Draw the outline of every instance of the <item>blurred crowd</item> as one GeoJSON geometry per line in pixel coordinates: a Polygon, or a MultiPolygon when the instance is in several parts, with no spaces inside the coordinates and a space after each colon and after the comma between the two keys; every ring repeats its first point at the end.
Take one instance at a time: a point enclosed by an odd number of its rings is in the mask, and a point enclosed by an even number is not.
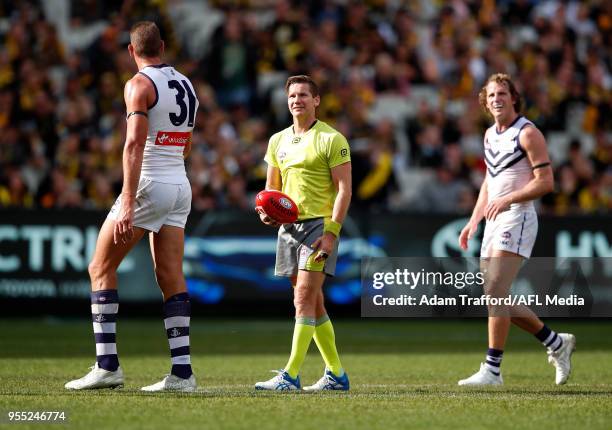
{"type": "Polygon", "coordinates": [[[263,159],[270,135],[291,124],[282,91],[287,75],[309,73],[320,85],[322,93],[318,117],[340,130],[352,144],[354,207],[375,211],[394,210],[467,214],[472,209],[485,172],[481,136],[492,120],[479,109],[477,93],[490,73],[505,72],[514,77],[524,97],[525,113],[547,136],[555,170],[556,190],[542,200],[541,210],[553,214],[607,213],[612,207],[612,52],[612,1],[453,0],[449,1],[353,0],[248,0],[199,2],[221,19],[202,21],[212,26],[196,54],[188,49],[188,37],[172,8],[187,10],[195,1],[165,0],[17,2],[0,0],[0,207],[109,209],[122,187],[121,159],[126,127],[122,85],[137,71],[126,50],[131,24],[144,19],[157,21],[167,46],[164,60],[192,78],[200,103],[187,170],[193,187],[193,209],[202,210],[229,208],[252,209],[252,195],[264,187],[266,166],[263,159]],[[65,18],[54,8],[56,3],[64,6],[65,18]]]}

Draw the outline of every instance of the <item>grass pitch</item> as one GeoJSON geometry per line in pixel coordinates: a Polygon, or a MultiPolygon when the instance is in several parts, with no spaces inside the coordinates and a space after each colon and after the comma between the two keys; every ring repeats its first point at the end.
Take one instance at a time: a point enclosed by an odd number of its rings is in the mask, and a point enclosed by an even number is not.
{"type": "MultiPolygon", "coordinates": [[[[271,377],[267,370],[283,367],[288,356],[293,326],[291,321],[242,321],[196,320],[191,330],[192,359],[201,390],[193,394],[152,394],[139,392],[139,388],[161,379],[170,367],[162,320],[133,321],[121,317],[118,324],[118,348],[126,379],[125,389],[70,393],[62,388],[66,381],[84,375],[94,360],[94,345],[90,322],[83,320],[0,320],[0,412],[0,428],[151,429],[351,429],[461,428],[480,429],[550,429],[571,428],[612,429],[612,321],[584,321],[558,320],[549,324],[557,331],[570,331],[578,336],[572,377],[566,386],[554,386],[554,369],[547,364],[544,349],[533,337],[515,329],[511,332],[502,367],[505,385],[499,388],[467,389],[457,386],[457,381],[476,371],[486,352],[486,325],[484,320],[441,321],[405,320],[355,320],[334,322],[341,357],[351,379],[352,392],[319,394],[255,392],[253,383],[271,377]],[[67,412],[68,422],[60,425],[36,424],[7,424],[6,412],[17,410],[62,410],[67,412]]],[[[323,363],[313,343],[301,375],[304,384],[310,384],[321,376],[323,363]]]]}

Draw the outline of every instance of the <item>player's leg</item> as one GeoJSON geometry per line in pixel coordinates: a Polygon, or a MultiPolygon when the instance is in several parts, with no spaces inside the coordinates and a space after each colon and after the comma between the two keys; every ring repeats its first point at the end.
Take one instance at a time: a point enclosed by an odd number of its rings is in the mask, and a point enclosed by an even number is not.
{"type": "MultiPolygon", "coordinates": [[[[492,258],[485,261],[483,265],[485,276],[486,289],[485,293],[495,297],[507,297],[513,282],[520,269],[523,259],[521,256],[506,251],[494,250],[492,258]]],[[[493,306],[489,308],[488,329],[488,349],[485,363],[486,369],[499,376],[501,367],[501,363],[511,323],[511,316],[515,310],[505,306],[493,306]]]]}
{"type": "Polygon", "coordinates": [[[305,270],[299,270],[296,285],[294,289],[294,301],[296,321],[295,322],[291,353],[290,357],[284,369],[293,379],[297,378],[315,331],[316,317],[315,318],[317,300],[322,288],[325,277],[325,273],[305,270]]]}
{"type": "Polygon", "coordinates": [[[157,233],[150,233],[150,246],[153,259],[156,278],[164,299],[163,308],[165,329],[169,344],[172,365],[170,374],[158,383],[141,388],[145,391],[177,391],[190,392],[196,390],[196,382],[191,366],[189,329],[190,330],[191,303],[187,290],[182,268],[184,248],[184,228],[170,225],[163,225],[157,233]]]}
{"type": "Polygon", "coordinates": [[[555,332],[545,325],[539,317],[530,309],[526,306],[521,305],[517,315],[512,315],[511,322],[516,325],[516,326],[533,335],[551,352],[555,352],[562,348],[564,336],[555,332]]]}
{"type": "MultiPolygon", "coordinates": [[[[513,310],[506,306],[489,306],[488,331],[488,348],[484,362],[478,372],[466,379],[459,381],[459,385],[501,385],[503,381],[501,374],[501,366],[505,345],[508,335],[511,322],[511,314],[513,310]]],[[[491,258],[481,259],[481,270],[485,277],[485,294],[495,298],[502,298],[508,295],[513,281],[518,273],[523,260],[521,256],[509,252],[498,250],[492,250],[491,258]]]]}
{"type": "Polygon", "coordinates": [[[303,388],[307,391],[340,390],[344,391],[349,390],[350,385],[348,377],[343,368],[337,351],[335,339],[335,334],[333,326],[325,308],[323,291],[321,291],[317,300],[316,310],[315,314],[317,318],[316,322],[314,338],[316,344],[324,360],[326,367],[323,375],[315,384],[303,388]]]}
{"type": "Polygon", "coordinates": [[[341,377],[344,373],[338,353],[336,345],[334,328],[325,308],[324,301],[324,292],[321,290],[317,298],[316,310],[315,311],[316,321],[314,339],[326,365],[326,368],[330,370],[333,374],[341,377]]]}
{"type": "Polygon", "coordinates": [[[574,334],[564,333],[557,333],[541,321],[528,307],[524,307],[517,316],[512,316],[512,323],[524,330],[532,334],[546,347],[549,363],[555,367],[556,371],[555,383],[558,385],[564,384],[569,378],[571,371],[571,356],[575,348],[576,340],[574,334]]]}
{"type": "Polygon", "coordinates": [[[163,225],[157,233],[153,232],[149,233],[149,241],[156,279],[162,293],[164,302],[176,295],[186,293],[187,291],[183,270],[184,240],[184,228],[168,225],[163,225]]]}
{"type": "MultiPolygon", "coordinates": [[[[295,224],[287,224],[280,227],[278,231],[278,236],[276,253],[275,276],[281,276],[288,277],[293,287],[294,295],[297,288],[299,267],[298,258],[298,249],[303,238],[301,230],[303,226],[295,224]]],[[[293,378],[283,369],[276,371],[277,375],[266,381],[260,381],[255,384],[255,390],[261,390],[291,391],[302,389],[298,378],[293,378]]],[[[298,326],[298,318],[296,317],[294,328],[294,339],[296,334],[298,326]]]]}
{"type": "Polygon", "coordinates": [[[335,375],[341,377],[344,373],[338,353],[336,345],[334,328],[325,308],[323,291],[321,291],[317,299],[316,316],[316,322],[314,338],[316,344],[322,356],[327,368],[335,375]]]}
{"type": "Polygon", "coordinates": [[[276,376],[267,381],[255,383],[255,388],[259,390],[268,390],[289,391],[301,389],[299,373],[314,334],[316,321],[315,312],[318,294],[322,287],[325,275],[321,272],[299,270],[297,277],[290,277],[293,286],[295,313],[295,321],[291,352],[288,362],[282,370],[278,371],[276,376]]]}
{"type": "Polygon", "coordinates": [[[96,344],[96,362],[92,370],[85,377],[69,382],[64,386],[68,389],[89,389],[119,386],[123,384],[123,374],[119,364],[116,345],[116,317],[118,310],[117,277],[117,268],[128,253],[142,237],[146,230],[134,226],[134,236],[126,243],[114,244],[113,231],[115,222],[107,217],[101,228],[92,260],[88,267],[92,286],[91,303],[93,327],[96,344]]]}
{"type": "MultiPolygon", "coordinates": [[[[532,334],[547,348],[548,360],[556,369],[556,375],[555,380],[556,384],[564,384],[569,378],[571,371],[571,356],[575,348],[576,340],[574,335],[567,333],[556,333],[548,327],[526,306],[520,306],[512,315],[512,322],[524,330],[532,334]]],[[[532,212],[526,212],[519,214],[521,221],[520,225],[521,227],[520,233],[518,230],[511,232],[515,237],[519,237],[518,241],[511,244],[517,248],[513,250],[528,258],[535,244],[535,240],[537,236],[538,222],[536,214],[532,212]]]]}
{"type": "Polygon", "coordinates": [[[283,226],[279,229],[275,275],[290,277],[294,286],[294,303],[296,311],[296,318],[290,358],[284,369],[278,372],[278,375],[268,381],[256,383],[255,388],[269,390],[293,390],[301,388],[298,374],[315,332],[317,310],[324,312],[323,302],[317,309],[317,302],[322,295],[322,288],[326,274],[333,274],[337,252],[337,247],[325,262],[314,262],[315,252],[311,246],[313,242],[323,234],[323,219],[283,226]]]}
{"type": "MultiPolygon", "coordinates": [[[[334,329],[325,309],[324,296],[321,286],[318,293],[315,309],[315,317],[316,317],[314,338],[318,348],[326,364],[323,375],[315,384],[303,388],[308,391],[335,390],[348,390],[350,386],[348,376],[345,372],[340,361],[336,346],[334,329]]],[[[327,260],[319,262],[314,261],[315,253],[308,255],[308,253],[300,253],[301,255],[309,258],[303,258],[303,265],[307,270],[318,271],[332,277],[335,273],[336,262],[338,257],[338,248],[339,244],[337,240],[334,247],[327,260]]],[[[304,242],[310,245],[315,240],[323,234],[323,223],[321,219],[321,223],[313,222],[311,235],[304,242]]],[[[326,280],[324,275],[322,283],[326,280]]]]}
{"type": "MultiPolygon", "coordinates": [[[[548,360],[556,369],[555,383],[559,385],[566,382],[571,372],[571,356],[575,348],[575,336],[567,333],[557,333],[544,324],[528,306],[518,305],[510,309],[511,322],[526,331],[532,334],[547,348],[548,360]]],[[[501,359],[508,332],[506,317],[489,317],[489,351],[487,355],[486,365],[490,370],[501,364],[501,359]]],[[[504,251],[495,250],[493,255],[500,258],[492,258],[488,271],[512,275],[512,271],[516,270],[512,278],[516,277],[520,268],[520,263],[517,267],[515,260],[520,257],[515,254],[504,251]],[[503,270],[491,269],[491,264],[501,266],[503,270]]],[[[502,291],[505,287],[507,280],[503,280],[498,284],[503,286],[502,291]]]]}

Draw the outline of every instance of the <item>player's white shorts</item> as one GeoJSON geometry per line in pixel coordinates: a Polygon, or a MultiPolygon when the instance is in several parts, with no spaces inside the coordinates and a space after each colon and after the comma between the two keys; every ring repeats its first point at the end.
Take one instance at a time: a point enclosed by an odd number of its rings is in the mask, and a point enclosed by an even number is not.
{"type": "Polygon", "coordinates": [[[481,258],[486,258],[491,256],[493,250],[499,250],[511,252],[522,256],[526,258],[530,257],[535,241],[537,235],[538,225],[537,215],[535,211],[507,211],[499,214],[494,222],[487,221],[486,224],[481,249],[481,258]]]}
{"type": "MultiPolygon", "coordinates": [[[[184,228],[191,208],[191,188],[188,182],[178,185],[155,182],[147,178],[141,178],[139,184],[136,196],[136,201],[133,225],[157,233],[163,225],[169,225],[184,228]]],[[[121,204],[121,197],[119,197],[108,214],[108,218],[116,220],[120,210],[121,204]]]]}

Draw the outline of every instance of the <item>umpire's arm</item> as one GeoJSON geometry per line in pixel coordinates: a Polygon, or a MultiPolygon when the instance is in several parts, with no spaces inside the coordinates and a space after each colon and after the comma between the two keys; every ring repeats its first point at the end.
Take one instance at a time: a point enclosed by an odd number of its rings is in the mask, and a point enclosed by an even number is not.
{"type": "MultiPolygon", "coordinates": [[[[280,169],[271,165],[268,165],[266,183],[265,190],[274,190],[281,191],[282,185],[282,178],[280,173],[280,169]]],[[[261,209],[256,209],[259,215],[262,222],[267,225],[274,227],[280,226],[280,223],[271,218],[261,209]]]]}
{"type": "Polygon", "coordinates": [[[331,168],[331,174],[334,185],[338,192],[334,203],[332,215],[332,220],[338,223],[342,224],[345,218],[351,201],[352,193],[351,162],[347,162],[331,168]]]}
{"type": "Polygon", "coordinates": [[[268,165],[267,172],[266,184],[265,189],[268,190],[274,190],[281,191],[282,187],[282,180],[279,168],[274,166],[268,165]]]}
{"type": "MultiPolygon", "coordinates": [[[[352,193],[351,162],[347,162],[331,168],[331,175],[334,185],[338,192],[335,198],[332,215],[332,221],[341,225],[345,218],[350,204],[352,193]]],[[[324,234],[313,243],[312,248],[319,251],[315,257],[315,261],[319,262],[325,259],[331,254],[334,244],[337,239],[337,235],[329,231],[324,231],[324,234]]]]}

